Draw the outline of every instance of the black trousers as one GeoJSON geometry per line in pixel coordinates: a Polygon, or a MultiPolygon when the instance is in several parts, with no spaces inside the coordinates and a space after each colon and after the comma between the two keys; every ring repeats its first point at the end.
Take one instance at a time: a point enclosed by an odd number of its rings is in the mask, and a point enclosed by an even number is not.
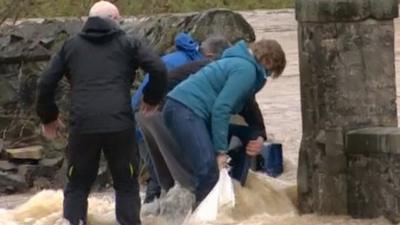
{"type": "Polygon", "coordinates": [[[68,168],[67,172],[68,182],[64,191],[64,217],[73,225],[77,225],[81,223],[86,224],[87,211],[88,205],[87,199],[92,185],[97,176],[101,151],[103,151],[113,178],[113,183],[116,194],[116,217],[119,224],[124,225],[140,225],[140,208],[139,185],[137,181],[139,157],[135,139],[134,129],[130,129],[124,131],[108,133],[90,134],[85,134],[71,133],[69,137],[69,143],[67,155],[68,164],[68,168]]]}

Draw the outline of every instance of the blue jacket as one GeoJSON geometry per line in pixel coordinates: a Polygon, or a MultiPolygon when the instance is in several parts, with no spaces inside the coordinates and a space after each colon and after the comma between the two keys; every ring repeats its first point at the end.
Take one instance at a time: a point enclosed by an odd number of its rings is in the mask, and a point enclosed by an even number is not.
{"type": "MultiPolygon", "coordinates": [[[[204,57],[199,51],[199,44],[193,40],[191,36],[187,34],[182,32],[177,35],[175,39],[175,45],[176,51],[166,55],[161,58],[165,64],[168,71],[169,71],[189,62],[201,59],[204,57]]],[[[143,81],[135,93],[132,97],[131,102],[132,107],[134,110],[138,108],[140,104],[143,95],[143,91],[149,81],[149,76],[150,75],[146,74],[143,81]]],[[[142,136],[139,131],[136,131],[138,140],[141,140],[142,136]]]]}
{"type": "Polygon", "coordinates": [[[194,113],[201,117],[210,125],[214,147],[216,151],[226,151],[228,147],[228,132],[230,119],[231,115],[239,113],[247,101],[251,97],[263,87],[266,82],[266,78],[267,74],[263,66],[257,62],[254,56],[250,51],[243,40],[225,51],[221,59],[211,63],[189,78],[180,84],[167,95],[167,96],[180,102],[194,111],[194,113]]]}

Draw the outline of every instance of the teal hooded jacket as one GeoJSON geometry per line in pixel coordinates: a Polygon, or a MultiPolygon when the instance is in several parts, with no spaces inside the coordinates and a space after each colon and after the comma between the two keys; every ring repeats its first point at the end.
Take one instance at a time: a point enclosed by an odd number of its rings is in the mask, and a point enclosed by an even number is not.
{"type": "Polygon", "coordinates": [[[168,97],[173,99],[183,104],[206,121],[210,128],[215,151],[220,152],[228,151],[228,137],[229,125],[231,116],[240,112],[248,99],[262,88],[266,82],[267,74],[264,68],[256,59],[244,41],[241,41],[225,51],[220,59],[209,64],[180,84],[168,94],[168,97]]]}

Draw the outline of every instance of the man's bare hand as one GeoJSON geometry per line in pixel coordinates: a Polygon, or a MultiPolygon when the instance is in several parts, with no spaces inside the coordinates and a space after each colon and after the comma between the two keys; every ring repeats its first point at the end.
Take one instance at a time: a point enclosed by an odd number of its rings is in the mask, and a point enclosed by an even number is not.
{"type": "Polygon", "coordinates": [[[218,154],[217,156],[217,160],[218,166],[220,170],[224,168],[227,168],[230,160],[230,158],[227,154],[223,153],[222,154],[218,154]]]}
{"type": "Polygon", "coordinates": [[[43,124],[41,125],[42,131],[43,136],[48,139],[54,139],[58,136],[59,132],[59,129],[64,128],[65,126],[63,122],[59,119],[56,120],[47,124],[43,124]]]}
{"type": "Polygon", "coordinates": [[[143,101],[142,101],[140,105],[140,112],[144,114],[142,115],[148,116],[154,113],[155,112],[157,112],[159,106],[157,105],[151,105],[143,101]]]}
{"type": "Polygon", "coordinates": [[[263,137],[258,137],[257,139],[249,141],[249,142],[246,147],[246,153],[250,156],[254,156],[259,155],[263,147],[264,139],[263,137]]]}

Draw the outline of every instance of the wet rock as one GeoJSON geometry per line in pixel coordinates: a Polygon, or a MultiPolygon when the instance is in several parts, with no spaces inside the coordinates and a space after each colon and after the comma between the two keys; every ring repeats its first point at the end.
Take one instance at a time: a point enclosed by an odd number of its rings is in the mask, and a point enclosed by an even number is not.
{"type": "Polygon", "coordinates": [[[5,147],[4,140],[0,138],[0,159],[2,157],[3,153],[3,152],[5,149],[5,147]]]}
{"type": "Polygon", "coordinates": [[[3,193],[12,193],[24,191],[28,189],[29,187],[24,177],[25,176],[23,176],[19,174],[14,174],[3,172],[0,171],[0,192],[3,193]]]}
{"type": "Polygon", "coordinates": [[[255,40],[255,35],[253,29],[249,24],[240,14],[224,9],[212,9],[204,12],[180,15],[161,15],[143,18],[136,22],[136,25],[132,26],[128,24],[123,26],[127,33],[140,36],[145,38],[151,46],[154,46],[161,54],[173,50],[174,39],[176,34],[179,32],[184,31],[191,33],[194,38],[200,41],[205,40],[210,35],[224,36],[232,42],[242,39],[251,42],[255,40]]]}
{"type": "Polygon", "coordinates": [[[47,189],[49,189],[53,186],[52,185],[48,178],[42,177],[37,177],[39,178],[35,178],[35,180],[33,182],[33,188],[35,191],[39,191],[47,189]]]}
{"type": "MultiPolygon", "coordinates": [[[[56,169],[52,169],[49,167],[44,167],[39,165],[25,164],[23,165],[19,165],[18,167],[18,171],[16,174],[21,177],[23,177],[25,181],[28,188],[33,188],[37,190],[41,190],[40,188],[41,186],[49,188],[51,187],[55,187],[55,185],[53,185],[55,174],[56,176],[57,171],[56,169]]],[[[60,188],[62,187],[58,186],[56,186],[60,188]]]]}
{"type": "Polygon", "coordinates": [[[52,180],[52,187],[56,189],[60,189],[64,188],[67,182],[67,175],[66,177],[68,165],[67,160],[64,160],[62,165],[60,169],[56,171],[55,170],[55,174],[52,180]]]}
{"type": "Polygon", "coordinates": [[[1,79],[0,77],[0,93],[1,91],[0,100],[0,105],[4,105],[17,102],[18,94],[16,89],[11,85],[7,79],[1,79]]]}
{"type": "Polygon", "coordinates": [[[50,170],[56,170],[60,169],[63,163],[64,159],[64,157],[60,156],[59,157],[48,159],[43,159],[39,161],[39,166],[50,170]]]}
{"type": "Polygon", "coordinates": [[[33,182],[35,178],[35,177],[39,177],[35,174],[37,174],[37,165],[27,164],[22,164],[24,165],[19,165],[18,168],[17,174],[22,177],[23,177],[29,188],[30,187],[31,187],[33,182]]]}
{"type": "Polygon", "coordinates": [[[14,44],[15,45],[10,45],[6,48],[1,50],[0,59],[0,63],[17,63],[21,61],[21,60],[32,61],[36,61],[47,60],[51,57],[51,52],[44,46],[39,43],[31,43],[27,42],[29,43],[24,43],[22,46],[14,44]]]}
{"type": "Polygon", "coordinates": [[[16,172],[17,170],[17,165],[15,165],[15,164],[5,160],[0,160],[0,171],[4,171],[2,172],[8,171],[12,171],[16,172]]]}
{"type": "Polygon", "coordinates": [[[64,161],[63,157],[59,157],[55,158],[49,159],[44,159],[40,160],[38,164],[27,164],[19,165],[18,168],[18,174],[22,175],[28,183],[31,186],[34,182],[37,179],[41,177],[49,180],[53,180],[62,166],[64,161]]]}
{"type": "Polygon", "coordinates": [[[7,149],[6,151],[10,159],[17,160],[38,160],[42,159],[42,152],[43,150],[42,146],[33,146],[29,147],[14,149],[7,149]]]}

